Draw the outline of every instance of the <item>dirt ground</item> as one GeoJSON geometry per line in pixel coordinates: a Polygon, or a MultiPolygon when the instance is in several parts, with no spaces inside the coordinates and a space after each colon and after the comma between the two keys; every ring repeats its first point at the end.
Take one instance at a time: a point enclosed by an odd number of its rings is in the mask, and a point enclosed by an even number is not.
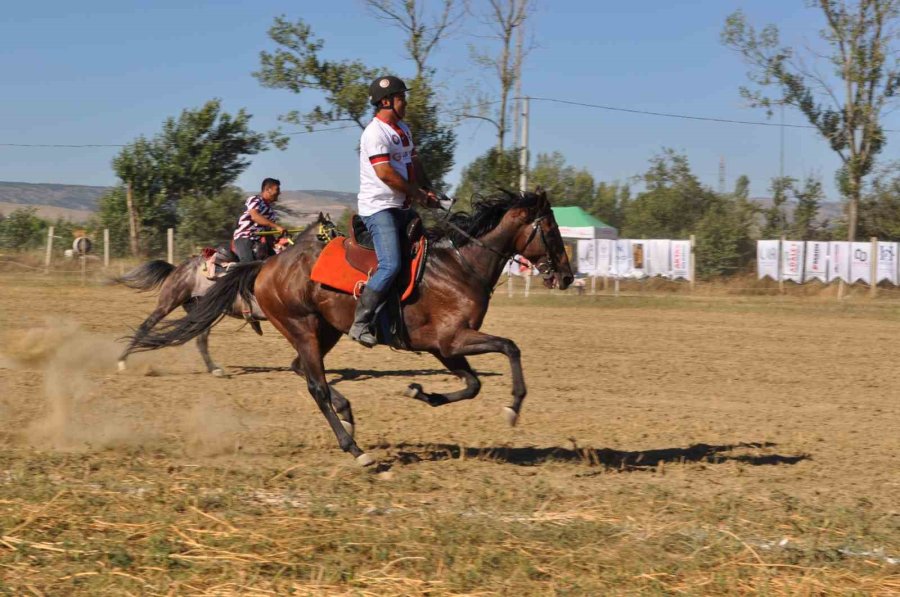
{"type": "MultiPolygon", "coordinates": [[[[362,471],[340,449],[300,378],[287,369],[294,355],[285,340],[267,323],[261,339],[234,320],[223,321],[211,334],[210,351],[229,377],[208,376],[193,344],[134,356],[123,374],[114,370],[119,338],[138,324],[156,302],[152,293],[0,273],[0,525],[1,590],[60,594],[105,590],[149,594],[263,594],[304,593],[420,594],[756,593],[795,594],[900,592],[900,305],[894,300],[711,296],[645,296],[634,298],[551,296],[509,299],[498,291],[483,329],[513,339],[521,349],[529,392],[518,427],[506,427],[500,408],[511,401],[509,367],[504,356],[471,358],[484,383],[476,400],[434,409],[400,395],[410,382],[430,390],[451,390],[461,385],[431,357],[341,342],[326,360],[329,377],[354,405],[357,441],[381,463],[377,470],[362,471]],[[433,568],[403,551],[403,537],[395,536],[383,556],[392,573],[365,577],[357,563],[347,572],[270,572],[250,561],[158,573],[141,554],[146,536],[123,533],[114,541],[130,554],[124,564],[111,556],[109,537],[94,536],[98,519],[117,525],[156,524],[137,508],[111,523],[113,508],[83,500],[93,491],[117,500],[141,487],[162,487],[174,466],[188,495],[201,496],[228,490],[235,499],[217,510],[201,499],[189,503],[202,514],[170,513],[265,527],[259,516],[296,516],[318,495],[341,517],[364,521],[363,513],[386,512],[376,526],[382,536],[408,525],[437,533],[436,519],[461,521],[475,511],[512,525],[497,541],[457,538],[447,544],[522,552],[540,571],[518,586],[516,572],[496,573],[506,564],[467,560],[468,577],[457,570],[465,556],[433,568]],[[96,547],[105,554],[73,560],[57,554],[75,543],[85,553],[96,547]],[[530,532],[574,532],[567,522],[600,526],[554,539],[530,532]],[[65,514],[64,505],[78,522],[60,528],[49,520],[65,514]],[[402,522],[389,520],[393,508],[405,512],[402,522]],[[577,560],[592,550],[593,568],[577,560]]],[[[161,530],[188,562],[191,543],[161,530]]]]}

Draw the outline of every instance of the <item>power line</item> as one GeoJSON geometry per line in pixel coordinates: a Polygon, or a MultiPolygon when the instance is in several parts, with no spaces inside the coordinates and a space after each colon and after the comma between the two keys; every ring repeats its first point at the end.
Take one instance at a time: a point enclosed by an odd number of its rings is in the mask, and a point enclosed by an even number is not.
{"type": "MultiPolygon", "coordinates": [[[[779,127],[782,131],[786,128],[819,130],[814,125],[805,125],[731,119],[642,110],[552,98],[528,96],[530,100],[591,108],[601,110],[679,119],[731,124],[736,124],[756,126],[779,127]]],[[[14,143],[0,143],[0,147],[59,148],[102,148],[125,147],[125,144],[36,144],[14,143]]],[[[360,128],[356,123],[342,126],[316,129],[310,130],[281,133],[286,136],[292,136],[343,130],[353,128],[360,128]]],[[[451,115],[457,115],[470,109],[502,103],[500,100],[483,102],[462,108],[439,111],[451,115]]],[[[900,131],[893,129],[883,129],[884,132],[896,133],[900,131]]],[[[511,100],[520,99],[512,96],[511,100]]]]}
{"type": "MultiPolygon", "coordinates": [[[[42,148],[98,148],[125,147],[125,144],[34,144],[12,143],[0,143],[0,147],[19,147],[42,148]]],[[[337,127],[324,128],[302,131],[296,131],[281,134],[288,136],[300,135],[341,130],[351,128],[360,128],[356,124],[337,127]]]]}

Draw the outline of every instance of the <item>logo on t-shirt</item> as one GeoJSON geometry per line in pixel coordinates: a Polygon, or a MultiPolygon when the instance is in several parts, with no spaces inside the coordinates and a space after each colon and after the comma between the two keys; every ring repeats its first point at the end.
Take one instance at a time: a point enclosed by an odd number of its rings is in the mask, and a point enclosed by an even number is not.
{"type": "Polygon", "coordinates": [[[398,144],[400,143],[400,139],[399,136],[395,135],[392,135],[391,138],[394,144],[398,144]]]}

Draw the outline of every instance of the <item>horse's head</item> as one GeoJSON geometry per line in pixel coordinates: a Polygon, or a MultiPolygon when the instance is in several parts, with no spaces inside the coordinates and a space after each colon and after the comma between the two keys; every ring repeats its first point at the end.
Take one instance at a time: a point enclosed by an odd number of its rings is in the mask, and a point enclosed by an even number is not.
{"type": "Polygon", "coordinates": [[[516,252],[535,264],[542,276],[544,284],[549,288],[557,286],[562,290],[566,288],[575,280],[559,229],[545,191],[539,188],[535,193],[525,193],[527,199],[530,194],[534,200],[530,205],[511,209],[507,217],[513,218],[519,228],[515,235],[514,246],[516,252]]]}

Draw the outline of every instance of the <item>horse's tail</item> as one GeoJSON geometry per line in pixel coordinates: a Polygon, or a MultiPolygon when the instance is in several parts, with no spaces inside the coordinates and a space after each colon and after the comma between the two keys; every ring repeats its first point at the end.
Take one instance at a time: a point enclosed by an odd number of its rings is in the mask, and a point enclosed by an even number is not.
{"type": "Polygon", "coordinates": [[[177,267],[163,260],[152,260],[118,277],[112,279],[111,283],[117,284],[122,284],[130,288],[143,291],[148,291],[159,287],[177,267]]]}
{"type": "Polygon", "coordinates": [[[142,337],[131,337],[134,342],[132,351],[137,352],[184,344],[211,327],[231,312],[237,298],[241,297],[246,304],[250,304],[255,280],[263,263],[255,261],[234,266],[230,272],[216,281],[212,288],[195,303],[185,317],[162,323],[142,337]]]}

